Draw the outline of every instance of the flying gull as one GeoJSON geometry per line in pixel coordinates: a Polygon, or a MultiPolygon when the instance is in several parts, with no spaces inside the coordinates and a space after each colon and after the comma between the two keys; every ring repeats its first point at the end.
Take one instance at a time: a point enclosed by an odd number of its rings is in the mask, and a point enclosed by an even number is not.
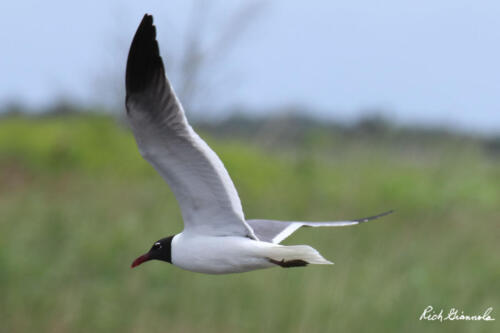
{"type": "Polygon", "coordinates": [[[307,245],[286,246],[278,244],[301,227],[330,227],[354,225],[381,217],[392,211],[358,220],[325,222],[310,222],[263,220],[245,220],[239,197],[232,181],[223,164],[216,154],[192,128],[186,118],[185,113],[166,76],[156,37],[156,31],[151,15],[146,14],[141,22],[133,39],[128,56],[126,75],[126,104],[127,116],[141,155],[151,164],[170,186],[180,206],[185,228],[181,233],[158,240],[147,253],[139,257],[132,263],[132,268],[152,259],[165,261],[186,270],[211,274],[234,273],[279,266],[284,267],[296,267],[311,264],[332,264],[313,248],[307,245]]]}

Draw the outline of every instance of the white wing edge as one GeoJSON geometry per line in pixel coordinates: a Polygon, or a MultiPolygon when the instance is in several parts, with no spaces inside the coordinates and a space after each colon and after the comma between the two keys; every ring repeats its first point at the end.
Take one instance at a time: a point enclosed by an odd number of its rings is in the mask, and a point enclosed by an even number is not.
{"type": "Polygon", "coordinates": [[[278,244],[288,237],[300,228],[304,226],[309,227],[335,227],[355,225],[359,224],[362,222],[354,221],[332,221],[330,222],[292,222],[284,229],[272,239],[272,243],[278,244]]]}
{"type": "Polygon", "coordinates": [[[301,227],[338,227],[356,225],[364,223],[390,214],[394,212],[394,210],[392,210],[376,215],[362,218],[354,220],[338,221],[315,222],[295,221],[278,221],[274,220],[271,222],[276,222],[286,224],[288,225],[281,231],[272,238],[271,243],[278,244],[288,237],[296,231],[301,227]]]}

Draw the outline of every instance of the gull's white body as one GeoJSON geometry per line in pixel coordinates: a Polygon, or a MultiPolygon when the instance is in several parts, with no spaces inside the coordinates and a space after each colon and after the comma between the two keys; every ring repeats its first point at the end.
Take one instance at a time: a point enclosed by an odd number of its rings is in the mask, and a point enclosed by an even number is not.
{"type": "Polygon", "coordinates": [[[191,234],[183,232],[174,236],[172,243],[172,264],[189,271],[212,274],[218,274],[237,273],[277,266],[268,260],[271,259],[278,261],[285,260],[291,260],[299,258],[306,259],[308,263],[321,264],[332,264],[320,256],[319,252],[306,245],[290,246],[284,246],[267,242],[257,241],[246,237],[232,236],[222,237],[191,234]]]}
{"type": "Polygon", "coordinates": [[[184,269],[201,273],[218,274],[242,272],[274,266],[266,257],[266,252],[271,244],[257,241],[247,238],[233,236],[219,237],[200,235],[191,235],[183,233],[174,236],[172,243],[172,264],[184,269]]]}
{"type": "Polygon", "coordinates": [[[306,264],[332,264],[326,260],[313,248],[305,245],[291,246],[281,246],[280,242],[302,226],[340,226],[357,224],[382,215],[359,220],[330,222],[289,222],[262,220],[245,220],[239,196],[232,181],[222,162],[215,153],[195,132],[188,123],[183,109],[166,77],[156,38],[156,31],[151,16],[145,15],[134,37],[128,57],[126,79],[127,96],[126,101],[127,115],[141,154],[158,172],[170,186],[180,206],[184,224],[184,231],[171,239],[171,263],[184,269],[197,272],[216,274],[242,272],[279,265],[283,267],[302,266],[306,264]]]}

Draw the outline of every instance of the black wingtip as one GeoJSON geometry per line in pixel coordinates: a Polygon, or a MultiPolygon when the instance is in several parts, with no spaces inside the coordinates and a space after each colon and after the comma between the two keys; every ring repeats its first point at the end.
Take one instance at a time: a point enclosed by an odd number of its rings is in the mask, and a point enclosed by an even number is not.
{"type": "Polygon", "coordinates": [[[362,218],[355,220],[352,221],[355,222],[359,222],[360,224],[366,222],[370,221],[371,220],[377,219],[384,216],[391,214],[395,212],[395,210],[391,210],[384,212],[380,214],[368,217],[362,218]]]}
{"type": "Polygon", "coordinates": [[[126,74],[126,87],[127,95],[133,93],[142,91],[149,87],[159,77],[164,76],[164,71],[163,62],[160,56],[158,43],[156,39],[156,29],[153,23],[153,15],[145,14],[136,32],[131,45],[128,56],[126,74]]]}

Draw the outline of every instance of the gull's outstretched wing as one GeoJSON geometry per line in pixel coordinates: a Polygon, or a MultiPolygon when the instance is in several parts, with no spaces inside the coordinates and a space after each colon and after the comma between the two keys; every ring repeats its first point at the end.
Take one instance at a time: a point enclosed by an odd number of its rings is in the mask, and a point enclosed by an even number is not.
{"type": "Polygon", "coordinates": [[[301,227],[303,226],[310,227],[334,227],[355,225],[379,218],[393,212],[392,210],[377,215],[354,220],[344,221],[318,222],[281,221],[273,220],[247,220],[247,223],[251,226],[259,240],[278,244],[289,236],[301,227]]]}
{"type": "Polygon", "coordinates": [[[133,39],[128,57],[126,75],[126,101],[127,115],[141,154],[161,175],[170,186],[181,208],[186,231],[212,235],[240,235],[255,238],[252,230],[245,221],[240,200],[236,190],[223,164],[218,157],[210,148],[194,131],[188,123],[182,107],[166,77],[156,38],[156,32],[152,16],[145,15],[133,39]]]}

